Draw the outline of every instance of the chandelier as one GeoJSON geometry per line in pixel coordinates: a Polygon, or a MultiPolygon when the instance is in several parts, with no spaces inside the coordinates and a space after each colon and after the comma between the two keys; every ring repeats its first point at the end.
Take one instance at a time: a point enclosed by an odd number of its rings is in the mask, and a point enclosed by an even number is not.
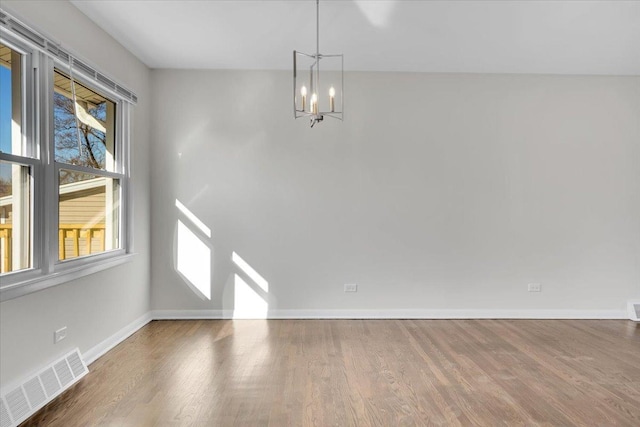
{"type": "Polygon", "coordinates": [[[296,119],[303,117],[309,117],[311,127],[323,120],[325,116],[343,120],[343,85],[344,81],[343,64],[343,54],[319,54],[319,0],[316,0],[316,54],[308,54],[293,50],[293,91],[294,115],[296,119]],[[320,73],[322,61],[322,79],[320,73]]]}

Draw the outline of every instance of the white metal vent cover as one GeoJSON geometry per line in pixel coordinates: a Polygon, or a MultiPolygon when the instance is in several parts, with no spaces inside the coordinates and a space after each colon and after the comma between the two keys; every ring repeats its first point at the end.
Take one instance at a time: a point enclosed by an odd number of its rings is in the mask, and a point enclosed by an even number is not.
{"type": "Polygon", "coordinates": [[[630,320],[639,321],[640,321],[640,300],[636,300],[638,301],[629,301],[628,304],[628,315],[630,320]]]}
{"type": "Polygon", "coordinates": [[[30,407],[25,394],[21,386],[6,394],[6,401],[11,413],[13,419],[23,419],[28,415],[30,411],[30,407]]]}
{"type": "Polygon", "coordinates": [[[63,388],[65,388],[74,378],[69,367],[67,360],[64,359],[54,364],[54,368],[57,375],[63,388]]]}
{"type": "Polygon", "coordinates": [[[48,367],[48,368],[41,372],[39,376],[46,392],[47,396],[52,396],[57,394],[61,389],[59,381],[55,374],[55,373],[52,367],[48,367]]]}
{"type": "Polygon", "coordinates": [[[11,421],[9,415],[8,410],[5,403],[3,399],[0,399],[0,427],[10,427],[11,425],[11,421]]]}
{"type": "Polygon", "coordinates": [[[24,383],[23,387],[28,399],[32,406],[38,406],[46,402],[46,396],[42,386],[40,382],[40,378],[36,376],[30,380],[24,383]]]}
{"type": "Polygon", "coordinates": [[[88,369],[82,360],[78,348],[70,353],[41,369],[38,373],[8,387],[0,395],[0,427],[16,427],[37,411],[75,383],[88,373],[88,369]]]}

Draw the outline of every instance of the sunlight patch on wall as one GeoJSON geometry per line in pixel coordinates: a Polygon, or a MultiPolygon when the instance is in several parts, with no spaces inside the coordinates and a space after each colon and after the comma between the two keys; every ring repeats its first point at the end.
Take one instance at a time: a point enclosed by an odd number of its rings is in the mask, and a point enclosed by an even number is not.
{"type": "Polygon", "coordinates": [[[269,285],[266,279],[265,279],[243,259],[236,253],[234,251],[232,254],[232,261],[257,285],[265,292],[269,292],[269,285]]]}
{"type": "Polygon", "coordinates": [[[392,12],[396,5],[395,0],[381,1],[357,0],[355,2],[361,11],[372,25],[379,28],[386,27],[392,12]]]}
{"type": "Polygon", "coordinates": [[[233,318],[240,319],[266,319],[268,311],[268,303],[248,284],[238,275],[234,274],[234,309],[233,318]]]}
{"type": "Polygon", "coordinates": [[[208,237],[211,238],[211,232],[210,228],[205,225],[202,221],[177,199],[176,198],[175,205],[182,214],[183,214],[201,231],[208,237]]]}
{"type": "Polygon", "coordinates": [[[177,253],[176,268],[178,272],[197,293],[202,297],[211,300],[211,250],[196,234],[185,225],[182,221],[178,220],[177,227],[177,253]]]}

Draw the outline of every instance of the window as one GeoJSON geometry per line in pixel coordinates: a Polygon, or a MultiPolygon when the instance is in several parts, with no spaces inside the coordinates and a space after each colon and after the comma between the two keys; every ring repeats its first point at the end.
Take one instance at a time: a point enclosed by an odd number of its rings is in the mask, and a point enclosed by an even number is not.
{"type": "Polygon", "coordinates": [[[84,85],[78,83],[56,69],[54,73],[54,90],[53,99],[55,160],[58,172],[58,257],[60,261],[103,252],[120,248],[119,229],[120,219],[120,181],[126,177],[116,171],[115,124],[116,103],[84,85]],[[106,175],[105,172],[111,172],[116,174],[106,175]]]}
{"type": "Polygon", "coordinates": [[[99,169],[114,171],[115,155],[114,145],[115,135],[115,103],[83,85],[71,79],[56,69],[54,73],[54,124],[55,158],[56,162],[78,165],[99,169]],[[75,106],[73,101],[75,97],[75,106]]]}
{"type": "Polygon", "coordinates": [[[7,153],[0,160],[0,275],[31,268],[33,247],[32,236],[32,179],[34,160],[30,158],[26,136],[26,80],[24,71],[26,67],[28,56],[15,47],[0,43],[0,153],[7,153]]]}
{"type": "Polygon", "coordinates": [[[82,276],[126,261],[131,251],[130,236],[131,232],[128,202],[129,171],[127,154],[130,103],[136,100],[133,94],[40,36],[23,37],[26,26],[22,26],[16,33],[5,27],[0,35],[0,300],[5,300],[82,276]]]}
{"type": "Polygon", "coordinates": [[[0,162],[0,251],[2,262],[0,266],[0,272],[5,273],[25,269],[31,267],[31,232],[30,227],[31,221],[30,198],[30,168],[19,164],[4,162],[0,162]]]}

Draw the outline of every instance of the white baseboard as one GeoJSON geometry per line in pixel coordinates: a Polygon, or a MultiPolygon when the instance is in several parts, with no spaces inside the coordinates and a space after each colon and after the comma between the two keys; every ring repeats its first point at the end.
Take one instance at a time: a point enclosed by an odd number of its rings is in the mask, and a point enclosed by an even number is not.
{"type": "Polygon", "coordinates": [[[629,300],[627,304],[627,309],[628,319],[638,322],[640,322],[640,300],[629,300]]]}
{"type": "Polygon", "coordinates": [[[130,336],[148,323],[153,320],[151,311],[138,318],[101,342],[90,349],[82,353],[84,362],[88,365],[92,363],[100,357],[130,336]]]}
{"type": "MultiPolygon", "coordinates": [[[[265,318],[272,319],[627,319],[626,312],[622,310],[501,310],[447,309],[396,309],[336,310],[312,310],[285,309],[281,310],[270,310],[265,318]]],[[[234,319],[233,310],[155,310],[151,312],[153,320],[184,319],[234,319]]]]}
{"type": "Polygon", "coordinates": [[[151,317],[155,320],[176,320],[199,319],[233,319],[233,310],[226,310],[212,309],[210,310],[155,310],[151,311],[151,317]]]}

